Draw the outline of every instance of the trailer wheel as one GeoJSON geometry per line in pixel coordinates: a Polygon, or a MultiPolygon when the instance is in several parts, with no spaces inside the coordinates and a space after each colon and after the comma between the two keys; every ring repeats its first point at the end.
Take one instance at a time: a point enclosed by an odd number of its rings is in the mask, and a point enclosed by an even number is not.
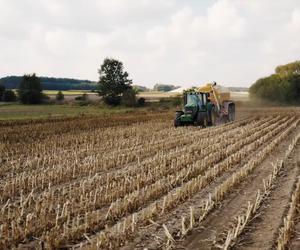
{"type": "Polygon", "coordinates": [[[228,108],[228,118],[229,122],[231,122],[235,120],[235,106],[234,104],[230,104],[228,108]]]}
{"type": "Polygon", "coordinates": [[[211,116],[211,126],[215,126],[216,125],[217,115],[216,111],[214,110],[213,109],[211,116]]]}

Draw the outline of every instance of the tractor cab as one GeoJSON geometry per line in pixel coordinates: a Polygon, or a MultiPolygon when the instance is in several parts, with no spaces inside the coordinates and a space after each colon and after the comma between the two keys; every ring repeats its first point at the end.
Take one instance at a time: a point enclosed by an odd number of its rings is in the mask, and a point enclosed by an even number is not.
{"type": "Polygon", "coordinates": [[[198,111],[202,111],[201,110],[205,112],[206,110],[207,95],[206,93],[194,92],[189,92],[184,94],[184,113],[196,115],[198,111]]]}
{"type": "Polygon", "coordinates": [[[195,124],[203,126],[204,124],[207,110],[206,107],[208,95],[207,93],[197,92],[192,91],[190,92],[186,92],[184,95],[184,107],[183,111],[177,111],[176,113],[176,117],[174,121],[174,125],[177,127],[178,126],[184,125],[195,124]]]}

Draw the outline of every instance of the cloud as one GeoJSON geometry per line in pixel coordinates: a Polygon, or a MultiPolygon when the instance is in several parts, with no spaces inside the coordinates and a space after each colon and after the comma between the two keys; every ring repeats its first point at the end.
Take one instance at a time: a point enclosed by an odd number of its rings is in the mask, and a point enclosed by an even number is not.
{"type": "Polygon", "coordinates": [[[33,72],[42,75],[98,79],[97,70],[105,57],[115,57],[123,61],[134,82],[150,86],[158,82],[171,83],[188,86],[214,80],[223,84],[248,86],[258,78],[271,73],[276,65],[295,60],[300,53],[300,3],[296,0],[261,1],[225,0],[182,1],[178,0],[61,0],[0,0],[0,40],[2,51],[0,55],[0,76],[33,72]]]}

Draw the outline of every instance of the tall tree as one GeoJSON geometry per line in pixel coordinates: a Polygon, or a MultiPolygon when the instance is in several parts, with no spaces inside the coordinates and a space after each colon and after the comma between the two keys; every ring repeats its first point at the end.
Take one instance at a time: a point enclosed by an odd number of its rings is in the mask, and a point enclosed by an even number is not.
{"type": "Polygon", "coordinates": [[[276,73],[264,78],[257,80],[249,89],[251,97],[257,98],[263,100],[274,102],[285,103],[300,104],[300,61],[297,61],[284,65],[279,66],[275,69],[276,73]]]}
{"type": "Polygon", "coordinates": [[[128,79],[129,75],[123,68],[123,63],[115,59],[106,58],[98,71],[100,75],[98,85],[98,90],[99,96],[102,96],[105,102],[109,104],[120,104],[121,97],[123,93],[127,90],[132,88],[131,83],[132,85],[132,80],[128,79]]]}
{"type": "Polygon", "coordinates": [[[300,61],[294,61],[296,62],[289,63],[285,65],[283,65],[277,66],[275,70],[276,74],[278,74],[282,76],[286,76],[292,74],[300,74],[300,61]]]}
{"type": "Polygon", "coordinates": [[[0,101],[1,101],[6,88],[4,87],[6,86],[0,85],[0,101]]]}
{"type": "Polygon", "coordinates": [[[36,104],[41,103],[43,98],[41,80],[34,74],[30,75],[24,75],[18,89],[18,95],[21,102],[25,104],[36,104]]]}

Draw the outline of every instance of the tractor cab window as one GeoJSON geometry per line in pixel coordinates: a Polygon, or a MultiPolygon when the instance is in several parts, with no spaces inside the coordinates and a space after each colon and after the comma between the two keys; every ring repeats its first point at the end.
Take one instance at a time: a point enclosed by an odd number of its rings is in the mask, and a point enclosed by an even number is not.
{"type": "Polygon", "coordinates": [[[193,94],[187,94],[187,105],[196,106],[198,105],[199,99],[197,95],[193,94]]]}
{"type": "Polygon", "coordinates": [[[206,94],[202,94],[203,96],[203,105],[206,105],[207,101],[207,97],[206,94]]]}
{"type": "Polygon", "coordinates": [[[202,93],[199,93],[198,95],[199,101],[198,105],[199,103],[199,107],[201,107],[201,106],[206,104],[206,95],[202,93]]]}
{"type": "Polygon", "coordinates": [[[201,107],[201,104],[202,106],[204,99],[203,101],[203,96],[200,92],[198,95],[197,93],[198,99],[198,106],[201,107]]]}

